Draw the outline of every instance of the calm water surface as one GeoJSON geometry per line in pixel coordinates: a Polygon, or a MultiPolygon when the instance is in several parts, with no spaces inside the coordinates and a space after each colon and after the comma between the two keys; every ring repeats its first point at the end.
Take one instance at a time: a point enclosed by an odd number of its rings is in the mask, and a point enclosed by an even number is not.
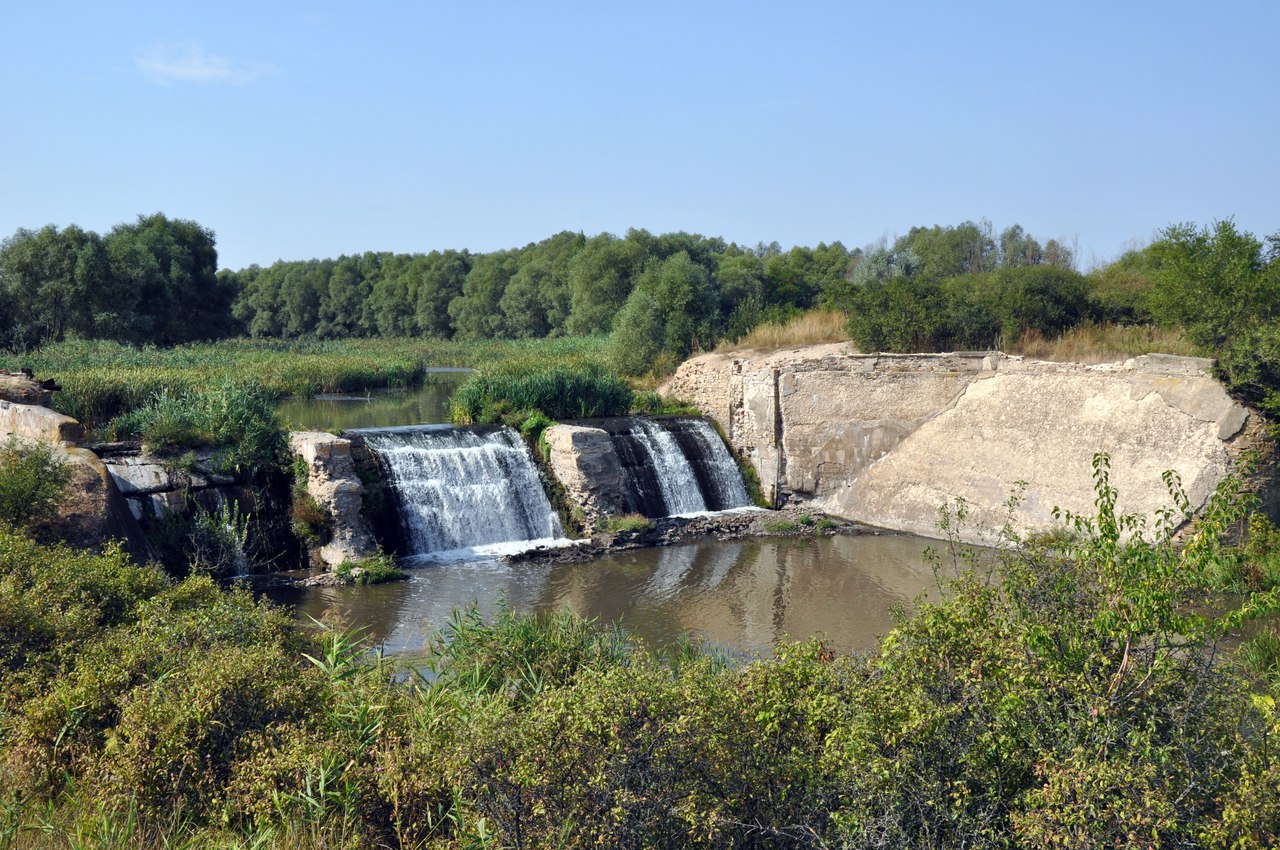
{"type": "Polygon", "coordinates": [[[468,369],[431,369],[422,386],[406,390],[378,390],[365,395],[324,395],[312,398],[286,398],[277,407],[286,426],[291,430],[342,430],[406,425],[446,423],[450,421],[449,400],[456,389],[472,372],[468,369]]]}
{"type": "Polygon", "coordinates": [[[704,542],[614,554],[589,563],[566,565],[505,565],[492,560],[413,567],[408,581],[368,587],[314,588],[272,594],[280,601],[295,604],[300,615],[366,627],[388,652],[417,656],[454,609],[474,603],[486,614],[503,602],[522,612],[549,612],[568,607],[581,615],[619,623],[650,646],[665,647],[684,635],[696,635],[734,650],[770,656],[778,640],[824,634],[835,649],[870,649],[891,626],[890,608],[934,587],[933,573],[920,556],[930,541],[915,537],[864,535],[740,542],[704,542]]]}

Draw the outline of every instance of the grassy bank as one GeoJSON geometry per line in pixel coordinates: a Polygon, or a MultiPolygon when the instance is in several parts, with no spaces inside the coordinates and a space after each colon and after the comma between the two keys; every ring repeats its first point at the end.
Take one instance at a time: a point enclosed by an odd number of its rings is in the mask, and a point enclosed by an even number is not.
{"type": "Polygon", "coordinates": [[[993,585],[948,555],[935,564],[947,587],[944,603],[917,605],[869,656],[847,656],[815,640],[781,647],[776,660],[732,665],[691,647],[657,657],[619,633],[565,614],[537,619],[506,612],[486,623],[474,611],[458,613],[434,645],[431,677],[404,679],[349,632],[297,629],[285,613],[200,577],[178,582],[113,552],[95,556],[39,544],[0,529],[0,847],[700,847],[718,848],[960,846],[1262,846],[1280,831],[1280,767],[1268,743],[1280,727],[1274,679],[1247,680],[1216,644],[1225,627],[1276,602],[1260,594],[1216,620],[1186,607],[1210,591],[1213,571],[1229,553],[1219,538],[1234,519],[1229,503],[1207,514],[1184,550],[1165,533],[1121,543],[1134,521],[1117,514],[1104,462],[1098,468],[1098,512],[1065,533],[1000,551],[1001,585],[993,585]]]}

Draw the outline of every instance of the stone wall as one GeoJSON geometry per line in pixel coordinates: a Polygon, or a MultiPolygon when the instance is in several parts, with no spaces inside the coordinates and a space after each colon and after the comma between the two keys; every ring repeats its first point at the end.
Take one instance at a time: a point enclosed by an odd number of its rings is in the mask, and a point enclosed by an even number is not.
{"type": "Polygon", "coordinates": [[[973,522],[997,529],[1006,519],[1004,503],[1017,490],[1024,496],[1013,523],[1021,532],[1052,526],[1054,506],[1083,513],[1093,510],[1092,458],[1095,452],[1109,452],[1123,510],[1145,514],[1153,523],[1156,511],[1171,504],[1161,474],[1170,468],[1178,474],[1194,505],[1202,505],[1256,431],[1256,418],[1232,400],[1209,372],[1210,360],[1152,355],[1120,363],[1093,366],[1032,361],[1002,354],[862,355],[846,345],[826,345],[767,354],[711,354],[684,363],[664,391],[692,402],[719,421],[734,448],[755,465],[765,493],[779,503],[794,499],[813,500],[819,508],[843,517],[901,531],[936,536],[939,507],[959,497],[969,503],[973,522]]]}

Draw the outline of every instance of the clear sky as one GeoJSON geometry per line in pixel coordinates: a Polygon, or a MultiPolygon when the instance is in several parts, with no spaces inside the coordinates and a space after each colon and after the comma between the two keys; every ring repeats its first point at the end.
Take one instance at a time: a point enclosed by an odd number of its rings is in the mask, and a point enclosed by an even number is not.
{"type": "Polygon", "coordinates": [[[101,232],[152,211],[197,221],[215,231],[224,268],[373,250],[494,249],[527,244],[561,231],[689,230],[747,244],[776,240],[785,246],[839,240],[852,248],[923,225],[989,218],[998,229],[1017,221],[1037,237],[1076,241],[1082,261],[1107,260],[1171,222],[1229,218],[1260,236],[1280,230],[1280,48],[1280,2],[933,3],[491,2],[0,2],[0,78],[5,82],[0,139],[0,237],[23,227],[76,224],[101,232]]]}

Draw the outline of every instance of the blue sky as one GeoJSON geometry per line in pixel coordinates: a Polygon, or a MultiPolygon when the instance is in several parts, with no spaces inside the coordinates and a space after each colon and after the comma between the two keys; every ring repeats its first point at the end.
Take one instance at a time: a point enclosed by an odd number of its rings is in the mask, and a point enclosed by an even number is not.
{"type": "Polygon", "coordinates": [[[1038,237],[1076,242],[1083,262],[1106,260],[1170,223],[1229,217],[1260,236],[1280,230],[1280,168],[1277,164],[1280,2],[947,3],[409,3],[59,3],[3,3],[0,68],[6,95],[0,134],[0,237],[23,227],[74,223],[100,232],[155,210],[213,228],[224,268],[372,250],[495,249],[533,242],[559,231],[689,230],[745,243],[864,245],[919,225],[987,218],[999,229],[1017,221],[1038,237]]]}

